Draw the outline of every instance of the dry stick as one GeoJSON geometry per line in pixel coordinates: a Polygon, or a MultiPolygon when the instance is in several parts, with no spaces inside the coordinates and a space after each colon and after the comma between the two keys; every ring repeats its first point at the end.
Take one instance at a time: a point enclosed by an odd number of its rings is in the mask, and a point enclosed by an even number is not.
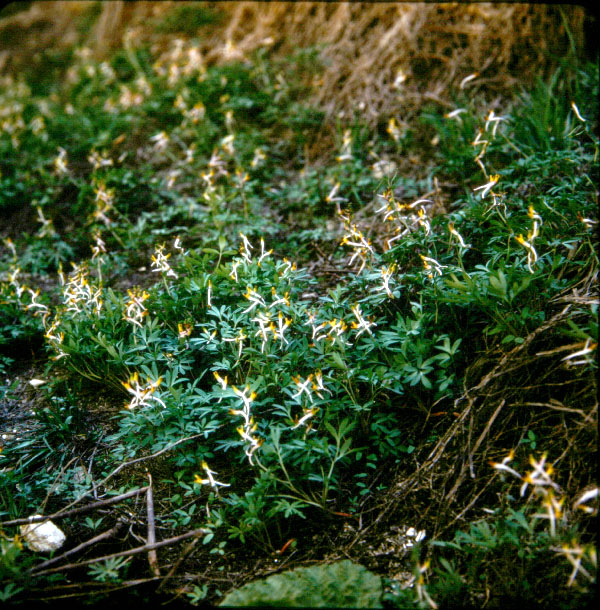
{"type": "Polygon", "coordinates": [[[38,516],[13,520],[0,523],[0,526],[9,526],[23,524],[35,523],[52,519],[58,519],[89,511],[119,502],[130,497],[132,497],[147,491],[147,486],[139,489],[130,491],[123,494],[95,502],[88,505],[70,510],[62,510],[47,516],[38,516]]]}
{"type": "Polygon", "coordinates": [[[175,537],[163,540],[152,545],[145,545],[124,551],[72,564],[68,564],[47,570],[44,570],[36,573],[36,576],[59,572],[65,570],[73,569],[119,557],[124,557],[146,552],[155,549],[163,547],[188,538],[202,534],[210,533],[210,530],[206,528],[198,528],[175,537]]]}
{"type": "Polygon", "coordinates": [[[458,419],[454,423],[446,434],[437,444],[419,470],[427,469],[431,469],[435,463],[439,460],[447,445],[454,436],[457,430],[469,414],[473,405],[475,399],[468,396],[472,393],[482,389],[493,379],[503,375],[519,367],[518,366],[507,370],[504,368],[507,362],[515,357],[518,352],[520,352],[532,342],[535,337],[552,326],[563,318],[571,307],[568,304],[563,310],[551,318],[548,322],[529,334],[521,344],[503,356],[498,364],[475,386],[467,391],[461,396],[455,400],[455,409],[464,398],[469,398],[469,403],[465,408],[458,419]]]}
{"type": "MultiPolygon", "coordinates": [[[[474,474],[472,466],[474,455],[489,432],[490,428],[505,404],[506,400],[502,400],[500,404],[490,418],[487,423],[485,428],[477,440],[474,447],[469,453],[468,460],[473,478],[474,478],[474,474]]],[[[444,497],[444,502],[448,504],[462,483],[466,475],[467,466],[464,463],[453,487],[444,497]]]]}
{"type": "MultiPolygon", "coordinates": [[[[146,498],[148,527],[147,532],[147,545],[150,546],[156,544],[154,512],[153,498],[152,483],[152,475],[147,471],[148,482],[149,481],[146,498]]],[[[156,550],[153,549],[148,551],[148,560],[150,568],[155,577],[160,577],[160,572],[158,563],[156,550]]]]}
{"type": "Polygon", "coordinates": [[[156,589],[156,593],[159,593],[164,587],[167,581],[171,579],[183,561],[187,558],[194,548],[198,541],[200,537],[196,537],[187,545],[177,560],[173,565],[162,581],[156,589]]]}
{"type": "Polygon", "coordinates": [[[104,485],[108,480],[117,474],[126,467],[146,460],[152,459],[168,451],[181,443],[204,436],[203,432],[195,435],[178,440],[155,453],[148,456],[141,457],[122,464],[114,470],[97,485],[99,486],[104,485]]]}
{"type": "MultiPolygon", "coordinates": [[[[111,503],[118,500],[113,499],[90,505],[81,509],[76,509],[73,511],[66,510],[85,499],[91,492],[86,493],[56,513],[48,517],[19,519],[0,523],[0,526],[14,525],[31,523],[51,518],[56,518],[80,512],[86,511],[90,508],[105,502],[111,503]]],[[[200,433],[195,435],[181,439],[165,447],[159,451],[149,456],[141,457],[122,464],[114,470],[97,485],[95,489],[103,485],[124,468],[139,462],[154,458],[186,441],[201,437],[204,433],[200,433]]],[[[145,487],[141,489],[118,497],[123,499],[132,495],[136,495],[147,489],[145,487]]]]}
{"type": "Polygon", "coordinates": [[[488,488],[496,479],[496,476],[492,476],[486,483],[482,489],[478,492],[468,504],[449,524],[445,526],[438,532],[437,537],[442,533],[450,529],[454,523],[455,523],[465,514],[471,509],[479,498],[488,488]]]}
{"type": "MultiPolygon", "coordinates": [[[[87,590],[59,595],[49,596],[47,588],[41,590],[44,594],[44,601],[73,598],[84,596],[88,596],[92,593],[96,593],[101,595],[105,595],[119,590],[144,584],[157,580],[156,576],[150,578],[133,580],[131,581],[125,581],[116,586],[98,591],[99,587],[106,586],[106,583],[86,583],[66,585],[56,587],[53,589],[70,589],[78,587],[82,589],[86,587],[93,589],[91,592],[87,590]]],[[[28,598],[23,601],[39,601],[39,598],[28,598]]],[[[29,593],[38,591],[40,589],[29,589],[29,593]]]]}
{"type": "Polygon", "coordinates": [[[44,499],[36,512],[42,512],[52,494],[56,489],[58,487],[60,478],[62,477],[70,465],[77,460],[77,457],[74,457],[64,466],[61,469],[59,473],[55,478],[46,495],[44,499]]]}
{"type": "Polygon", "coordinates": [[[52,558],[34,566],[31,569],[32,572],[45,568],[58,562],[73,554],[74,554],[100,541],[111,537],[124,525],[124,521],[118,521],[114,527],[86,541],[58,556],[52,558]]]}
{"type": "MultiPolygon", "coordinates": [[[[88,464],[88,472],[91,477],[92,467],[93,461],[98,448],[104,436],[104,433],[102,433],[99,438],[95,446],[89,461],[88,464]]],[[[93,494],[95,499],[98,500],[97,491],[97,487],[93,481],[93,476],[92,478],[93,494]]]]}

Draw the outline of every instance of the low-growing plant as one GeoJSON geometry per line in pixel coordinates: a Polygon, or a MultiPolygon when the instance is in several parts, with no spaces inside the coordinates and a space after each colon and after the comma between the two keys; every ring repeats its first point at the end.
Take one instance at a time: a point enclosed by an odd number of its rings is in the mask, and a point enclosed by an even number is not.
{"type": "Polygon", "coordinates": [[[345,560],[340,562],[319,566],[300,568],[271,576],[263,580],[252,582],[226,595],[219,606],[226,607],[267,606],[294,607],[381,608],[381,578],[361,566],[345,560]]]}
{"type": "MultiPolygon", "coordinates": [[[[574,81],[566,69],[501,110],[502,99],[482,114],[484,97],[459,89],[455,109],[443,114],[429,106],[421,116],[436,165],[417,177],[402,175],[398,168],[424,136],[396,117],[382,117],[379,132],[372,137],[358,116],[336,124],[334,145],[319,167],[309,166],[306,152],[325,119],[322,111],[303,102],[321,69],[313,49],[278,62],[264,48],[246,61],[207,66],[192,42],[179,41],[158,61],[130,37],[110,61],[97,62],[85,48],[76,51],[64,84],[9,82],[1,95],[3,128],[0,138],[0,209],[37,227],[24,236],[8,238],[0,265],[0,373],[10,373],[19,340],[45,340],[50,358],[48,400],[36,406],[34,427],[23,439],[7,439],[0,472],[0,511],[8,520],[28,516],[63,497],[73,502],[98,489],[93,472],[75,471],[81,445],[100,442],[78,397],[102,389],[114,410],[94,466],[105,478],[129,465],[161,455],[160,506],[152,517],[163,530],[204,527],[203,551],[222,566],[231,548],[252,548],[266,556],[280,548],[293,532],[326,518],[368,519],[400,491],[395,476],[437,462],[444,451],[458,451],[459,426],[466,426],[460,401],[474,403],[461,473],[470,467],[472,487],[479,485],[474,466],[506,444],[537,450],[557,430],[568,430],[562,413],[582,415],[576,429],[586,430],[595,413],[584,406],[589,387],[569,391],[595,374],[599,308],[592,292],[599,262],[595,243],[598,140],[591,121],[597,71],[580,69],[574,81]],[[498,409],[478,428],[500,390],[485,385],[500,375],[492,365],[496,360],[514,368],[516,389],[503,386],[498,409]],[[558,358],[555,380],[535,390],[546,357],[558,358]],[[495,420],[501,406],[519,393],[505,427],[495,420]],[[472,378],[479,376],[478,396],[468,396],[472,378]]],[[[424,562],[415,550],[411,584],[390,583],[389,603],[401,607],[433,607],[466,599],[477,606],[488,586],[499,601],[516,593],[533,602],[547,582],[577,567],[570,585],[592,574],[593,552],[575,523],[567,526],[556,495],[541,494],[522,507],[513,502],[463,526],[452,541],[440,543],[447,555],[424,562]]],[[[95,585],[122,582],[129,561],[119,558],[94,564],[87,570],[95,585]]],[[[212,17],[209,10],[184,7],[162,25],[168,29],[196,28],[212,17]]],[[[462,511],[441,499],[440,526],[472,516],[479,490],[462,511]]],[[[428,472],[429,494],[454,494],[466,474],[452,486],[428,472]]],[[[1,542],[8,567],[23,561],[17,541],[5,536],[1,542]]],[[[25,585],[10,569],[2,597],[18,597],[25,585]]],[[[561,592],[561,603],[572,607],[590,593],[583,587],[571,598],[561,592]]],[[[121,475],[121,492],[137,482],[134,467],[121,475]]],[[[203,583],[189,594],[194,603],[212,594],[203,583]]],[[[82,527],[95,532],[104,521],[89,516],[82,527]]],[[[582,437],[573,436],[564,452],[576,451],[582,437]]],[[[521,477],[505,460],[494,467],[521,477]]],[[[550,476],[543,462],[534,460],[536,472],[550,476]]]]}

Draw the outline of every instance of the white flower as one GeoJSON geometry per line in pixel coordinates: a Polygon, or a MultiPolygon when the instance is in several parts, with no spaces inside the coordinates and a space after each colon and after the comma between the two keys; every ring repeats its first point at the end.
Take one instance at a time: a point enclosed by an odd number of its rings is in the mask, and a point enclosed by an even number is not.
{"type": "Polygon", "coordinates": [[[486,117],[485,128],[486,132],[488,129],[490,124],[493,124],[492,132],[492,136],[495,136],[498,125],[501,121],[508,121],[507,117],[499,116],[495,115],[494,111],[490,109],[486,117]]]}
{"type": "Polygon", "coordinates": [[[139,376],[136,371],[130,378],[128,382],[122,382],[122,384],[133,397],[126,408],[131,410],[139,406],[149,406],[148,400],[152,400],[157,402],[166,408],[165,403],[159,398],[153,395],[156,390],[162,382],[162,378],[160,377],[154,382],[149,378],[147,379],[148,385],[144,387],[139,383],[139,376]]]}
{"type": "Polygon", "coordinates": [[[389,283],[396,268],[396,264],[394,263],[387,267],[382,267],[380,271],[382,276],[383,285],[374,289],[378,291],[384,290],[389,298],[394,298],[394,295],[391,290],[389,283]]]}
{"type": "Polygon", "coordinates": [[[207,484],[216,489],[220,486],[226,487],[231,485],[217,481],[213,476],[217,474],[216,472],[211,470],[206,462],[207,461],[202,461],[201,465],[203,469],[206,473],[207,477],[206,479],[202,479],[197,473],[194,478],[194,482],[198,484],[207,484]]]}
{"type": "Polygon", "coordinates": [[[455,228],[453,223],[449,221],[448,225],[448,229],[451,234],[457,238],[462,248],[467,248],[470,246],[469,245],[465,243],[462,237],[459,233],[455,228]]]}
{"type": "Polygon", "coordinates": [[[571,106],[577,117],[580,121],[585,122],[586,122],[586,118],[585,120],[580,113],[578,108],[575,102],[571,102],[571,106]]]}
{"type": "Polygon", "coordinates": [[[463,122],[459,115],[467,111],[463,108],[458,108],[444,115],[444,117],[448,119],[455,119],[459,121],[459,122],[463,122]]]}
{"type": "Polygon", "coordinates": [[[262,296],[258,293],[249,285],[246,292],[243,296],[250,301],[251,305],[242,313],[246,313],[252,310],[259,305],[266,307],[266,304],[262,296]]]}
{"type": "Polygon", "coordinates": [[[163,252],[166,244],[162,244],[155,247],[155,252],[151,258],[152,260],[151,267],[153,267],[152,272],[162,272],[171,277],[177,278],[178,276],[170,266],[168,263],[168,259],[171,255],[170,253],[165,255],[163,252]]]}
{"type": "Polygon", "coordinates": [[[351,309],[353,313],[357,320],[355,323],[354,320],[351,324],[353,328],[358,330],[356,337],[360,336],[363,332],[367,332],[371,335],[373,334],[370,328],[378,325],[373,322],[367,320],[363,318],[360,306],[359,304],[355,304],[351,309]]]}
{"type": "Polygon", "coordinates": [[[303,409],[303,416],[295,422],[297,423],[290,428],[293,430],[305,424],[308,420],[312,418],[321,410],[317,407],[307,408],[303,409]]]}
{"type": "Polygon", "coordinates": [[[485,197],[494,186],[498,183],[499,179],[499,175],[494,175],[490,177],[489,182],[481,186],[475,188],[474,191],[482,190],[481,199],[485,198],[485,197]]]}
{"type": "Polygon", "coordinates": [[[154,148],[159,151],[164,150],[167,146],[169,142],[169,136],[165,131],[161,131],[150,138],[151,141],[154,142],[154,148]]]}
{"type": "Polygon", "coordinates": [[[567,361],[567,364],[572,365],[586,364],[590,362],[588,359],[585,359],[577,361],[572,361],[572,359],[577,357],[586,355],[594,351],[597,347],[597,343],[593,343],[589,337],[584,346],[581,350],[575,352],[561,359],[563,361],[567,361]]]}
{"type": "Polygon", "coordinates": [[[477,72],[470,74],[464,78],[462,80],[459,85],[459,88],[462,89],[471,81],[478,77],[480,73],[477,72]]]}
{"type": "Polygon", "coordinates": [[[292,395],[292,398],[297,399],[301,399],[302,394],[305,393],[310,401],[312,402],[311,385],[313,377],[313,374],[310,374],[303,382],[302,379],[299,375],[293,378],[299,391],[292,395]]]}

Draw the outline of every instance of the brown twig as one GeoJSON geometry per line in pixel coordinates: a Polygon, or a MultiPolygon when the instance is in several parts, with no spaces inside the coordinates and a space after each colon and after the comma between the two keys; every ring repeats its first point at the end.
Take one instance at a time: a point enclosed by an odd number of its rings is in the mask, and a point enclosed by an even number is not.
{"type": "MultiPolygon", "coordinates": [[[[28,593],[33,593],[41,591],[45,603],[51,600],[67,599],[88,596],[92,593],[100,595],[106,595],[127,588],[139,586],[157,580],[157,576],[143,579],[137,579],[129,581],[124,581],[118,585],[112,586],[102,583],[90,582],[65,585],[55,587],[55,589],[68,591],[61,595],[49,595],[48,589],[29,589],[28,593]],[[78,588],[83,590],[69,593],[68,590],[78,588]]],[[[34,598],[30,597],[22,601],[28,601],[32,600],[39,601],[39,598],[34,598]]]]}
{"type": "Polygon", "coordinates": [[[99,486],[104,485],[109,479],[115,476],[123,469],[134,464],[154,458],[172,449],[182,443],[205,435],[202,433],[201,433],[180,439],[151,455],[138,458],[122,464],[114,470],[97,485],[99,486]]]}
{"type": "Polygon", "coordinates": [[[23,524],[35,523],[48,520],[62,518],[94,510],[94,509],[110,505],[140,494],[147,491],[147,487],[136,489],[123,494],[95,502],[85,506],[69,510],[62,510],[47,516],[39,516],[17,519],[0,523],[1,527],[23,524]]]}
{"type": "MultiPolygon", "coordinates": [[[[24,518],[0,523],[0,526],[16,525],[21,524],[32,523],[52,518],[56,518],[66,516],[93,509],[97,506],[107,503],[113,503],[119,500],[115,498],[97,503],[91,504],[80,509],[66,510],[85,499],[93,492],[87,492],[53,515],[39,518],[24,518]]],[[[181,439],[148,456],[141,457],[122,464],[114,470],[95,486],[94,490],[105,484],[109,479],[113,477],[126,467],[143,461],[155,458],[182,443],[202,436],[204,434],[200,433],[195,435],[181,439]]],[[[143,488],[117,497],[122,499],[147,491],[146,486],[143,488]]]]}
{"type": "Polygon", "coordinates": [[[199,528],[177,536],[149,545],[148,544],[128,550],[71,564],[67,564],[46,570],[41,571],[36,573],[36,576],[48,574],[77,568],[119,557],[131,556],[149,551],[155,549],[170,545],[185,539],[202,534],[206,534],[211,531],[206,528],[199,528]]]}
{"type": "Polygon", "coordinates": [[[171,579],[181,564],[190,554],[196,545],[200,537],[196,537],[187,545],[177,560],[163,579],[157,588],[155,593],[159,593],[164,587],[167,581],[171,579]]]}
{"type": "Polygon", "coordinates": [[[118,532],[119,529],[123,526],[124,522],[120,520],[114,527],[86,541],[58,556],[52,558],[34,566],[31,569],[32,572],[45,568],[58,562],[100,541],[111,537],[118,532]]]}
{"type": "MultiPolygon", "coordinates": [[[[151,546],[156,543],[154,510],[152,483],[152,476],[148,471],[147,475],[149,483],[147,489],[146,501],[147,509],[147,519],[148,523],[147,536],[147,545],[151,546]]],[[[148,553],[148,560],[150,568],[153,574],[158,577],[160,576],[156,550],[152,549],[148,553]]]]}
{"type": "MultiPolygon", "coordinates": [[[[476,477],[473,468],[473,458],[489,431],[493,423],[504,406],[506,401],[502,400],[498,407],[489,419],[483,431],[477,440],[474,447],[469,453],[468,460],[472,479],[476,477]]],[[[453,497],[462,483],[466,475],[467,465],[463,464],[460,472],[451,490],[445,495],[443,499],[445,503],[450,503],[453,497]]],[[[469,437],[469,445],[470,443],[470,435],[469,437]]]]}

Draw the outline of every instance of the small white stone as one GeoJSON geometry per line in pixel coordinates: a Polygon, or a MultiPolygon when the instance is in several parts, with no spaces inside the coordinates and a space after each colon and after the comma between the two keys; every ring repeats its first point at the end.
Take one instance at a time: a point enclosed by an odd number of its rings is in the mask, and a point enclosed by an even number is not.
{"type": "Polygon", "coordinates": [[[34,387],[38,387],[48,382],[46,380],[38,379],[34,378],[29,381],[29,384],[33,386],[34,387]]]}
{"type": "MultiPolygon", "coordinates": [[[[40,522],[23,525],[20,527],[21,535],[28,545],[31,550],[38,552],[46,552],[59,549],[64,543],[66,539],[65,534],[51,521],[40,522]]],[[[35,518],[41,515],[34,515],[35,518]]]]}

